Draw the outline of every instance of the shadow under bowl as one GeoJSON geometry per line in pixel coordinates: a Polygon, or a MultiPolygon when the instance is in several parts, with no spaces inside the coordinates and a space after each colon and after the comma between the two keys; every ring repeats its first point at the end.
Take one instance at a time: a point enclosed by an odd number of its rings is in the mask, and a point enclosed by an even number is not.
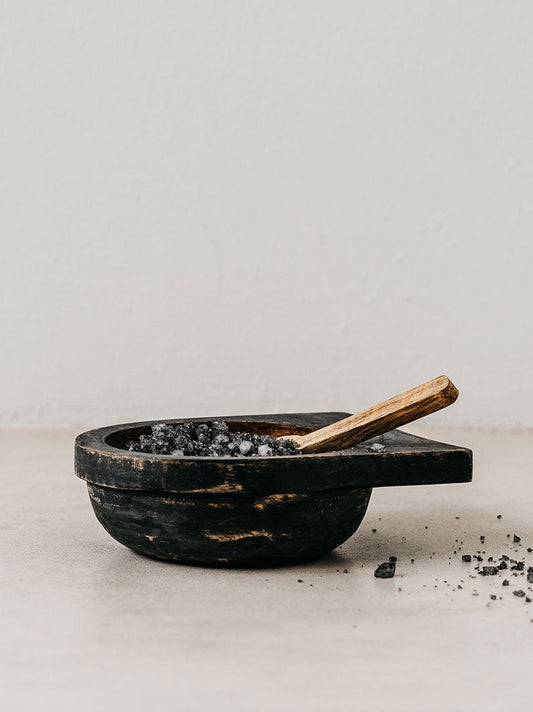
{"type": "MultiPolygon", "coordinates": [[[[112,537],[134,551],[153,558],[185,564],[231,567],[250,567],[289,564],[314,559],[335,549],[356,531],[365,514],[373,486],[459,481],[471,479],[471,454],[469,450],[426,440],[397,431],[372,439],[386,444],[385,453],[367,452],[368,444],[336,452],[288,456],[254,457],[178,457],[131,452],[125,449],[127,442],[149,432],[153,421],[93,429],[78,436],[75,445],[75,473],[87,482],[90,499],[97,518],[112,537]],[[418,468],[413,469],[416,459],[406,459],[405,454],[424,453],[424,444],[441,446],[436,460],[425,447],[426,457],[418,457],[418,468]],[[413,439],[418,442],[413,453],[413,439]]],[[[272,435],[303,434],[346,417],[347,413],[307,413],[224,417],[231,430],[272,435]]],[[[164,421],[170,424],[180,423],[184,419],[164,421]]],[[[212,418],[201,418],[194,422],[204,422],[212,418]]]]}

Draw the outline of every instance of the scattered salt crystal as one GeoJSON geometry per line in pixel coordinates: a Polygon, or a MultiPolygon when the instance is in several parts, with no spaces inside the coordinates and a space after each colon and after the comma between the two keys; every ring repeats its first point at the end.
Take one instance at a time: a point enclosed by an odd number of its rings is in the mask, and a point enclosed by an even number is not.
{"type": "Polygon", "coordinates": [[[381,452],[385,450],[385,446],[381,443],[375,442],[367,448],[368,451],[377,452],[381,452]]]}

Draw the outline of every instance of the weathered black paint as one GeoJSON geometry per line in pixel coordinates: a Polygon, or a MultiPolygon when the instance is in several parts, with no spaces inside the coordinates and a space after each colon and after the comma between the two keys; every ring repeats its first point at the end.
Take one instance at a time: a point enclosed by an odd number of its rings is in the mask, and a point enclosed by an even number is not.
{"type": "Polygon", "coordinates": [[[354,533],[366,512],[371,490],[320,492],[294,496],[284,495],[280,499],[255,498],[248,495],[214,496],[196,495],[168,496],[89,485],[89,493],[96,516],[109,533],[121,543],[145,555],[177,562],[218,566],[246,566],[284,564],[317,557],[337,547],[354,533]]]}
{"type": "MultiPolygon", "coordinates": [[[[384,452],[367,452],[367,444],[339,452],[262,458],[242,458],[174,457],[130,452],[122,449],[127,440],[149,430],[151,422],[101,428],[84,433],[76,438],[75,453],[76,474],[88,482],[89,493],[96,516],[109,533],[121,543],[147,556],[184,563],[218,566],[250,566],[284,564],[315,558],[337,547],[355,532],[365,513],[373,486],[470,482],[473,456],[470,450],[431,441],[395,430],[375,439],[387,446],[384,452]]],[[[345,412],[225,417],[235,429],[272,434],[304,433],[346,417],[345,412]]]]}

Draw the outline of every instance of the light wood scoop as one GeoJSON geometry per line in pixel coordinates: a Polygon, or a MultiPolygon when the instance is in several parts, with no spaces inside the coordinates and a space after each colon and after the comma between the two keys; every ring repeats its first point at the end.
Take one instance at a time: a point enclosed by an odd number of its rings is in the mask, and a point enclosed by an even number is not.
{"type": "Polygon", "coordinates": [[[403,425],[446,407],[457,399],[459,391],[447,377],[442,375],[383,402],[325,427],[304,435],[283,436],[283,438],[295,441],[300,452],[305,453],[324,452],[344,449],[403,425]]]}

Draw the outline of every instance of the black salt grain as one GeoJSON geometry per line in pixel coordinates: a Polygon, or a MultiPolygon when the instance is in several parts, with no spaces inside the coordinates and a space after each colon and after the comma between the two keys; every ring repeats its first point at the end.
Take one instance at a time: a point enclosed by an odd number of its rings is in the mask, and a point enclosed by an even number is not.
{"type": "Polygon", "coordinates": [[[499,572],[499,568],[494,566],[483,566],[480,572],[479,571],[480,575],[484,576],[493,575],[497,575],[499,572]]]}
{"type": "Polygon", "coordinates": [[[389,562],[385,562],[379,565],[374,572],[374,576],[377,578],[390,578],[394,577],[396,565],[394,561],[389,560],[389,562]]]}

